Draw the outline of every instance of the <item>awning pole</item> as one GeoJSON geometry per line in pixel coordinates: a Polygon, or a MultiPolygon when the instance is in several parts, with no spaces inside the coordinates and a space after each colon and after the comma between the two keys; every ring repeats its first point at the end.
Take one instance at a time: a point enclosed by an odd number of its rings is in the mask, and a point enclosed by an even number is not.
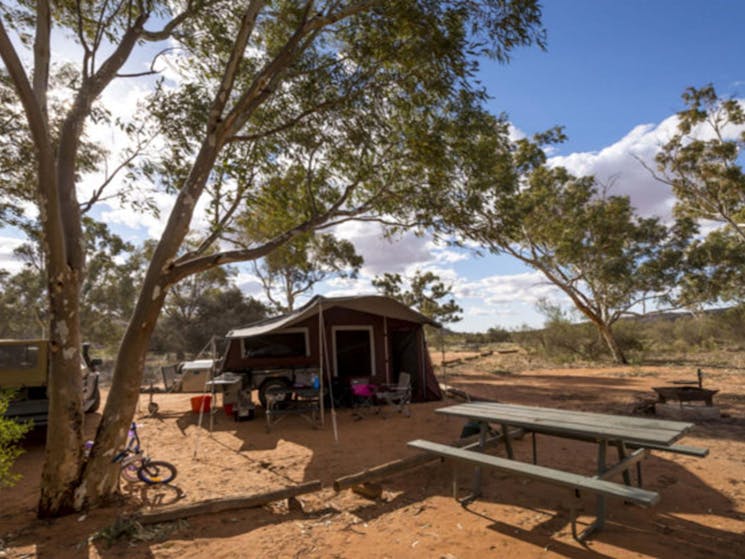
{"type": "Polygon", "coordinates": [[[329,387],[329,392],[333,433],[334,433],[334,439],[337,444],[339,442],[334,399],[333,389],[330,370],[328,367],[328,350],[325,335],[325,324],[324,324],[322,308],[319,301],[319,318],[320,330],[323,342],[322,344],[323,350],[323,358],[326,362],[329,379],[328,385],[329,387]]]}
{"type": "Polygon", "coordinates": [[[390,369],[389,348],[387,317],[385,316],[383,317],[384,343],[384,351],[385,365],[386,383],[391,385],[391,373],[390,369]]]}
{"type": "Polygon", "coordinates": [[[322,304],[320,299],[318,304],[319,310],[319,323],[318,330],[319,348],[318,346],[319,367],[320,407],[320,412],[321,426],[325,425],[324,407],[323,403],[324,377],[323,350],[323,331],[322,304]]]}

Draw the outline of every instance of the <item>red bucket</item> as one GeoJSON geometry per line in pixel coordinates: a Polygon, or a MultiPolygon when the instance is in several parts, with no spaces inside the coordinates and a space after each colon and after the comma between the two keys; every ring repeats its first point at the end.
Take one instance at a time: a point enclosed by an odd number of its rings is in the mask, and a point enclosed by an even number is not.
{"type": "Polygon", "coordinates": [[[200,409],[204,412],[209,412],[211,403],[211,395],[205,395],[203,396],[196,396],[191,398],[191,407],[193,413],[200,413],[200,409]]]}

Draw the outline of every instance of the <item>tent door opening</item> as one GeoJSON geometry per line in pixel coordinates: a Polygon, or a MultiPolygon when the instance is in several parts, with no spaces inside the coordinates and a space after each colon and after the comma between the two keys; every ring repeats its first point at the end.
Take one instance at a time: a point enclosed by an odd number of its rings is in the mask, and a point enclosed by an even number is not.
{"type": "Polygon", "coordinates": [[[417,332],[413,330],[402,330],[398,331],[394,330],[389,333],[390,343],[391,367],[391,383],[398,383],[399,375],[403,370],[411,375],[412,388],[416,394],[419,377],[420,365],[418,339],[417,332]]]}
{"type": "Polygon", "coordinates": [[[334,369],[337,377],[370,377],[374,375],[375,367],[373,350],[374,346],[372,328],[364,327],[345,327],[333,327],[334,359],[334,369]]]}

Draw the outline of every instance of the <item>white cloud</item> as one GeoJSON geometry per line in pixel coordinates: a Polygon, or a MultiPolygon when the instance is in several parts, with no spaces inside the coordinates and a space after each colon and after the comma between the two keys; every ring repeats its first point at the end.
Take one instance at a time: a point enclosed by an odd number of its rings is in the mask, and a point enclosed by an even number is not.
{"type": "Polygon", "coordinates": [[[457,297],[465,299],[478,299],[490,306],[505,305],[516,303],[523,303],[533,305],[540,299],[547,298],[551,300],[563,300],[562,293],[539,272],[528,272],[514,275],[492,275],[473,281],[463,280],[456,284],[454,290],[457,297]]]}
{"type": "Polygon", "coordinates": [[[6,270],[13,274],[20,272],[22,270],[24,263],[16,257],[13,251],[26,241],[25,240],[13,237],[5,236],[0,236],[0,270],[6,270]]]}
{"type": "MultiPolygon", "coordinates": [[[[556,156],[549,159],[549,164],[565,167],[576,175],[594,175],[601,184],[611,186],[609,194],[628,195],[639,213],[643,216],[658,216],[666,220],[670,218],[675,199],[669,186],[655,179],[647,168],[656,169],[655,157],[659,150],[677,131],[678,116],[673,115],[656,124],[640,124],[631,129],[627,135],[611,145],[596,152],[579,152],[564,156],[556,156]]],[[[711,139],[714,135],[712,129],[706,126],[702,126],[692,132],[694,136],[701,139],[711,139]]],[[[723,131],[726,139],[732,138],[741,133],[743,128],[730,126],[723,131]]]]}
{"type": "Polygon", "coordinates": [[[383,228],[380,224],[365,222],[346,222],[335,228],[334,233],[340,238],[348,240],[353,243],[357,251],[364,259],[362,275],[371,277],[385,273],[406,273],[411,266],[418,267],[433,260],[429,238],[419,237],[411,233],[405,233],[393,239],[385,239],[383,233],[383,228]]]}
{"type": "Polygon", "coordinates": [[[634,127],[626,136],[615,143],[597,152],[579,152],[564,156],[551,157],[549,164],[566,167],[570,172],[579,175],[594,175],[601,184],[610,186],[609,194],[628,195],[639,213],[644,216],[658,215],[664,219],[669,218],[674,201],[671,189],[666,185],[656,180],[642,162],[650,168],[655,168],[654,157],[661,147],[674,134],[678,118],[673,116],[666,119],[657,125],[645,124],[634,127]]]}

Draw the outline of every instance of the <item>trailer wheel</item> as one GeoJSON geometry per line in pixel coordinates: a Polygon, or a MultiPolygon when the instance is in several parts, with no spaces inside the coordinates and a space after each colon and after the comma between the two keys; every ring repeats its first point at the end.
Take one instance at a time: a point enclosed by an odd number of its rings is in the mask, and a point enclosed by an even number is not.
{"type": "MultiPolygon", "coordinates": [[[[266,411],[267,407],[267,400],[266,395],[267,391],[273,388],[286,389],[291,387],[289,381],[283,378],[269,378],[261,386],[259,390],[259,400],[262,406],[266,411]]],[[[284,401],[289,400],[290,396],[289,394],[285,396],[284,401]]]]}

